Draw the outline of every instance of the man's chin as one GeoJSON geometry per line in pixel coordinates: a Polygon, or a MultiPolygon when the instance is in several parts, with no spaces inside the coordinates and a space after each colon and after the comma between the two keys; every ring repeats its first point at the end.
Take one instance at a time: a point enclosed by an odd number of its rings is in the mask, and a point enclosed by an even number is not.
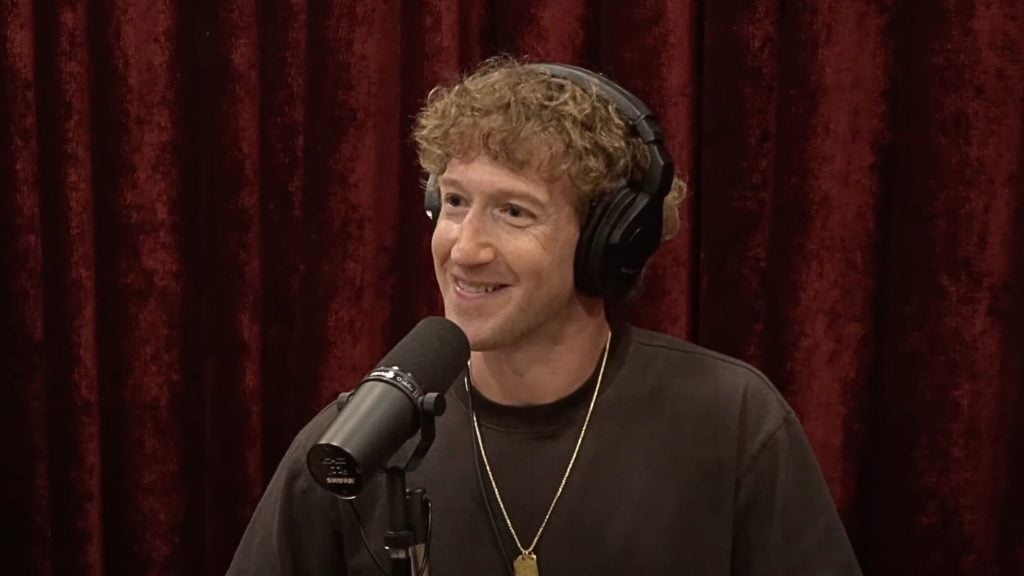
{"type": "Polygon", "coordinates": [[[489,340],[486,327],[480,325],[479,321],[472,319],[463,317],[446,309],[445,314],[446,319],[456,324],[466,335],[472,351],[481,351],[485,348],[479,348],[482,345],[487,347],[489,340]]]}
{"type": "Polygon", "coordinates": [[[484,352],[498,349],[503,345],[504,341],[499,333],[490,326],[473,325],[476,323],[469,323],[465,326],[456,321],[466,334],[469,341],[471,351],[476,352],[484,352]]]}
{"type": "Polygon", "coordinates": [[[471,351],[476,352],[484,352],[494,350],[498,348],[500,344],[493,334],[485,331],[471,331],[466,333],[469,341],[471,351]]]}
{"type": "Polygon", "coordinates": [[[517,322],[510,322],[511,318],[490,316],[485,318],[466,317],[446,308],[445,317],[460,327],[466,335],[469,341],[471,351],[476,352],[494,351],[508,347],[518,340],[517,329],[520,327],[517,322]]]}

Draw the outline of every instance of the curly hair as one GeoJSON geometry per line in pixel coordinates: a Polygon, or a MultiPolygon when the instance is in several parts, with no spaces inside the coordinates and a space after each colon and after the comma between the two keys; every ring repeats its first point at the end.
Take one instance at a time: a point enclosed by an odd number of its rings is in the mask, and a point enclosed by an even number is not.
{"type": "MultiPolygon", "coordinates": [[[[576,211],[582,222],[594,196],[620,188],[643,173],[649,161],[647,147],[635,136],[612,102],[593,88],[584,87],[508,57],[498,57],[486,61],[476,70],[452,87],[438,87],[431,91],[424,107],[417,116],[413,134],[421,165],[428,174],[441,175],[451,159],[483,154],[513,170],[533,169],[550,182],[566,176],[576,191],[576,211]]],[[[679,229],[678,205],[686,193],[685,183],[676,176],[664,202],[663,239],[671,238],[679,229]]]]}

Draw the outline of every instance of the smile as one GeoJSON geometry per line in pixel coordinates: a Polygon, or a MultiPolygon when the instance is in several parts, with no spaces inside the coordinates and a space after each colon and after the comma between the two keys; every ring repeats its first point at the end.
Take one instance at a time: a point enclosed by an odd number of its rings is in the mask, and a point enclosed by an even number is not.
{"type": "Polygon", "coordinates": [[[468,295],[477,295],[490,294],[503,289],[507,285],[500,284],[478,283],[474,283],[459,279],[454,279],[454,286],[457,292],[468,295]]]}

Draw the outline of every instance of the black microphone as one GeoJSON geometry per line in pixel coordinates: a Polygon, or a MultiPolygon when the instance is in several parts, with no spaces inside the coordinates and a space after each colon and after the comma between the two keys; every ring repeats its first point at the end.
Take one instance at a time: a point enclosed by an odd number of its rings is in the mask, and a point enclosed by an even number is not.
{"type": "Polygon", "coordinates": [[[419,431],[425,420],[444,411],[444,394],[467,364],[470,353],[468,339],[457,325],[441,317],[429,317],[424,319],[397,344],[359,384],[354,391],[339,397],[340,413],[320,439],[307,453],[307,466],[314,479],[324,488],[344,498],[354,498],[362,489],[367,477],[379,471],[407,440],[419,431]]]}

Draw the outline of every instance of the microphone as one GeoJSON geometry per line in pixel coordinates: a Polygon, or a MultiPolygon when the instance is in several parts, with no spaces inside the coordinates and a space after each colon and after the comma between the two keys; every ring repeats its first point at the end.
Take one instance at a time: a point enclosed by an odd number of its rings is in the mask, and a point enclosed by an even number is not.
{"type": "Polygon", "coordinates": [[[380,470],[410,437],[427,425],[432,440],[432,417],[445,411],[444,394],[468,362],[470,353],[468,339],[457,325],[444,318],[429,317],[424,319],[398,343],[358,385],[355,390],[339,397],[339,414],[320,439],[307,453],[307,466],[312,476],[321,486],[343,498],[355,498],[362,489],[366,478],[380,470]]]}

